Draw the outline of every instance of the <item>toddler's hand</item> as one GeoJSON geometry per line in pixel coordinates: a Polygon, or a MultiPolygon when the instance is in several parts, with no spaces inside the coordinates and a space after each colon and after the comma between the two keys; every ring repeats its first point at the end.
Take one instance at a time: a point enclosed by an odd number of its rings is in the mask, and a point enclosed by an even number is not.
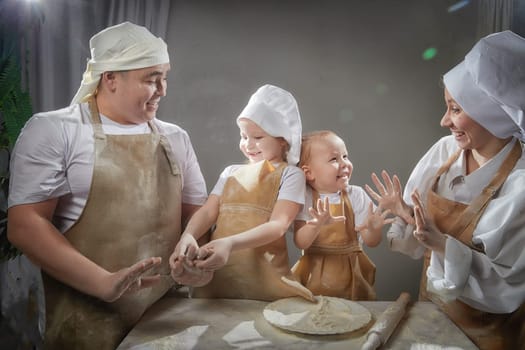
{"type": "Polygon", "coordinates": [[[364,224],[355,228],[357,232],[367,229],[370,231],[377,231],[381,230],[384,225],[391,224],[396,219],[386,217],[391,213],[391,209],[384,210],[379,205],[374,211],[373,204],[374,203],[370,203],[368,210],[368,215],[364,224]]]}
{"type": "Polygon", "coordinates": [[[314,225],[318,227],[331,224],[332,223],[346,220],[344,216],[339,216],[333,217],[330,212],[329,200],[328,197],[325,197],[324,200],[318,199],[316,203],[316,208],[309,208],[309,212],[313,219],[307,221],[306,224],[314,225]]]}
{"type": "Polygon", "coordinates": [[[375,173],[372,173],[371,178],[378,192],[376,192],[369,186],[365,184],[365,189],[370,196],[377,202],[380,207],[390,211],[395,215],[400,217],[409,224],[414,224],[414,219],[411,214],[411,209],[404,201],[402,197],[402,187],[399,179],[396,174],[391,178],[389,174],[384,169],[381,173],[384,185],[375,173]]]}

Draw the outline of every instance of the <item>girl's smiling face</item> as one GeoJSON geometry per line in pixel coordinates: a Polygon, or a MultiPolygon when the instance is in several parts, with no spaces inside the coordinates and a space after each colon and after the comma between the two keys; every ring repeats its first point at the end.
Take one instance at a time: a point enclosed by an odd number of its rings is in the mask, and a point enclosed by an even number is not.
{"type": "Polygon", "coordinates": [[[239,147],[241,151],[249,161],[251,164],[262,160],[266,160],[270,162],[280,162],[284,161],[285,150],[287,149],[287,143],[283,138],[271,136],[250,119],[240,118],[238,124],[240,131],[240,138],[239,147]]]}

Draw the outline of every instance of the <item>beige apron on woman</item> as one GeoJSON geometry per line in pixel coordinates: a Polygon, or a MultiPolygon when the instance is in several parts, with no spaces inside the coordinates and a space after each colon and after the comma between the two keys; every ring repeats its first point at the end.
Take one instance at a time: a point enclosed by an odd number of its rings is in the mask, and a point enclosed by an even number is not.
{"type": "MultiPolygon", "coordinates": [[[[375,275],[376,267],[362,249],[355,228],[354,211],[346,193],[342,193],[340,204],[330,204],[330,211],[333,216],[345,216],[346,220],[342,222],[335,222],[322,228],[318,236],[311,246],[305,250],[304,254],[291,270],[300,281],[304,285],[316,295],[339,297],[354,300],[375,300],[376,296],[374,288],[375,275]]],[[[313,190],[313,205],[317,202],[320,194],[313,190]]]]}
{"type": "MultiPolygon", "coordinates": [[[[181,177],[167,139],[159,133],[154,123],[150,122],[152,134],[126,135],[104,135],[96,105],[93,99],[90,104],[95,143],[94,167],[91,188],[86,205],[78,221],[65,233],[65,237],[78,251],[97,264],[112,272],[128,267],[144,258],[159,256],[163,259],[161,265],[151,273],[170,274],[168,259],[180,235],[181,201],[181,177]]],[[[160,283],[132,294],[126,294],[116,301],[108,303],[76,291],[43,273],[46,299],[46,322],[45,349],[115,349],[148,307],[162,296],[174,283],[171,278],[162,278],[160,283]]]]}
{"type": "MultiPolygon", "coordinates": [[[[195,288],[193,295],[197,297],[265,300],[270,301],[298,295],[293,288],[280,281],[282,276],[292,278],[289,263],[286,239],[284,235],[278,239],[266,245],[256,248],[248,248],[234,251],[230,254],[227,264],[214,272],[214,276],[211,282],[202,288],[195,288]]],[[[243,165],[232,174],[226,181],[220,201],[220,208],[215,230],[211,233],[211,240],[231,236],[268,222],[270,218],[278,196],[282,173],[287,164],[282,163],[276,168],[266,160],[253,164],[243,165]]]]}
{"type": "MultiPolygon", "coordinates": [[[[463,331],[481,350],[525,349],[525,304],[512,314],[493,314],[477,310],[458,300],[447,303],[443,303],[439,298],[426,290],[427,280],[426,273],[430,260],[430,253],[428,249],[425,254],[423,270],[420,287],[420,300],[431,300],[439,306],[463,331]]],[[[434,180],[433,186],[428,193],[427,210],[431,219],[439,230],[450,235],[475,250],[484,253],[482,247],[475,246],[472,241],[473,232],[486,207],[494,194],[498,191],[521,156],[521,143],[517,141],[513,148],[488,186],[468,206],[462,203],[452,201],[438,195],[435,191],[440,176],[448,170],[453,162],[457,160],[461,151],[453,155],[438,171],[434,180]]]]}

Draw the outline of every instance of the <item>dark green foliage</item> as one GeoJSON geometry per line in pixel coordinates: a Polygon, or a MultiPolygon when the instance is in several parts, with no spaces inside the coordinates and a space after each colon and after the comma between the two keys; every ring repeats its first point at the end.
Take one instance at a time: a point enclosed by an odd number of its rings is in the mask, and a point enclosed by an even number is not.
{"type": "Polygon", "coordinates": [[[7,140],[1,140],[1,147],[7,146],[11,149],[15,142],[21,129],[32,114],[31,100],[29,93],[22,91],[20,72],[20,68],[16,61],[11,56],[0,63],[0,112],[2,120],[2,138],[7,137],[7,140]],[[7,141],[8,145],[5,145],[5,141],[7,141]]]}
{"type": "Polygon", "coordinates": [[[0,169],[0,186],[2,206],[0,209],[0,262],[10,259],[20,254],[18,250],[10,244],[7,238],[7,210],[6,202],[8,195],[8,191],[9,173],[8,164],[10,152],[23,126],[32,114],[31,100],[28,92],[22,90],[21,81],[21,72],[20,67],[13,55],[3,55],[0,59],[0,117],[2,121],[0,128],[0,151],[6,163],[3,169],[0,169]]]}
{"type": "Polygon", "coordinates": [[[40,3],[15,0],[0,0],[0,263],[19,254],[17,250],[9,243],[6,236],[7,224],[7,205],[9,174],[9,160],[12,149],[20,131],[32,114],[32,109],[30,95],[26,88],[29,82],[27,71],[22,75],[22,60],[30,57],[27,45],[29,35],[38,31],[39,24],[44,22],[44,12],[40,3]]]}

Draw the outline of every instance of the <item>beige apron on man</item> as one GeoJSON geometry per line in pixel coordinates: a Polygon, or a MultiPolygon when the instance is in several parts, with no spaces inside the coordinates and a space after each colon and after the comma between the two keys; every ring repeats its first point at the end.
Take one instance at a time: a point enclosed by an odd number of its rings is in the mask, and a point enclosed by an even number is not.
{"type": "MultiPolygon", "coordinates": [[[[284,235],[278,239],[259,248],[250,248],[234,251],[230,254],[227,264],[214,272],[214,276],[211,282],[205,286],[194,290],[193,296],[198,297],[266,300],[270,301],[298,295],[296,290],[281,281],[282,276],[292,278],[289,263],[286,239],[284,235]]],[[[269,221],[278,196],[281,177],[286,164],[282,163],[276,168],[266,160],[257,163],[244,165],[235,171],[226,181],[220,201],[220,208],[215,230],[211,233],[211,240],[231,236],[262,224],[269,221]]]]}
{"type": "MultiPolygon", "coordinates": [[[[443,302],[426,290],[427,282],[426,271],[430,262],[430,250],[425,251],[423,271],[420,286],[420,300],[430,300],[437,304],[463,331],[481,350],[525,349],[525,304],[512,314],[494,314],[477,310],[458,300],[447,303],[443,302]]],[[[429,216],[439,230],[452,236],[476,251],[483,252],[483,248],[474,245],[472,241],[473,232],[486,207],[494,194],[498,191],[521,156],[521,143],[517,141],[513,148],[488,186],[483,190],[481,194],[468,205],[450,200],[440,196],[435,191],[439,177],[448,170],[453,162],[457,160],[461,151],[454,154],[438,171],[433,182],[433,187],[428,191],[427,209],[429,216]]]]}
{"type": "MultiPolygon", "coordinates": [[[[330,204],[330,213],[334,216],[345,216],[346,220],[342,222],[336,222],[322,227],[318,236],[312,245],[304,251],[304,254],[291,270],[300,281],[304,285],[316,295],[339,297],[354,300],[375,300],[376,296],[374,286],[376,266],[362,250],[355,227],[355,222],[353,209],[346,193],[342,193],[340,204],[330,204]]],[[[313,205],[318,201],[319,194],[313,190],[313,205]]]]}
{"type": "MultiPolygon", "coordinates": [[[[181,200],[181,175],[167,139],[159,133],[154,123],[149,123],[152,133],[135,135],[104,135],[95,102],[91,99],[90,106],[95,144],[94,168],[91,187],[86,205],[79,219],[64,235],[80,253],[109,271],[113,272],[129,266],[144,258],[162,256],[162,264],[152,272],[170,276],[168,260],[180,236],[181,200]]],[[[132,294],[127,294],[111,304],[79,292],[43,274],[46,299],[46,322],[45,349],[90,349],[103,350],[116,348],[121,341],[149,306],[165,294],[174,283],[171,278],[162,278],[160,283],[132,294]]]]}

